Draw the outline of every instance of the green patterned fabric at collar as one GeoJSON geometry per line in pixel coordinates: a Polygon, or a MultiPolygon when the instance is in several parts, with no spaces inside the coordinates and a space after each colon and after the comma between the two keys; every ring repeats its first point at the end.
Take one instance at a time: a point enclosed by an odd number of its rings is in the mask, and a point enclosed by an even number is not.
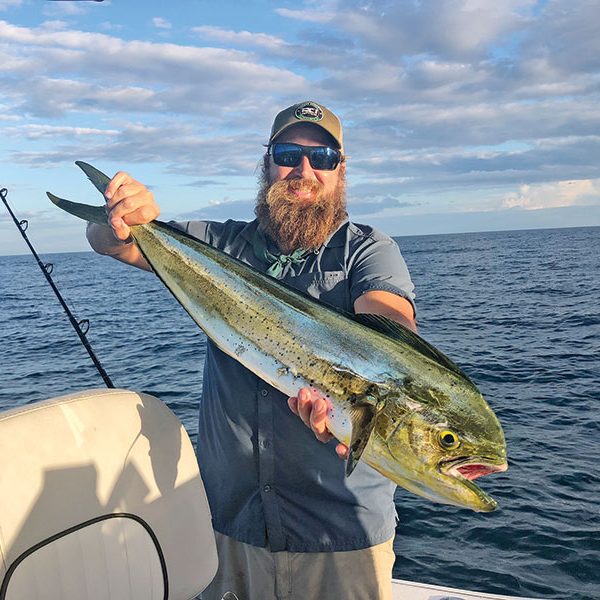
{"type": "Polygon", "coordinates": [[[266,271],[267,274],[277,279],[281,278],[284,272],[285,266],[290,263],[303,263],[310,251],[302,249],[298,249],[290,254],[284,254],[276,255],[270,252],[267,247],[267,240],[265,235],[257,226],[252,241],[253,250],[255,257],[262,261],[271,264],[266,271]]]}

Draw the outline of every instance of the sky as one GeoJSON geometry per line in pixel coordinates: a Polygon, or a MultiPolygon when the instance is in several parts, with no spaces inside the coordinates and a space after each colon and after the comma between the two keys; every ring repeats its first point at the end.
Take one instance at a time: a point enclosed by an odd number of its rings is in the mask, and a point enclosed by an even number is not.
{"type": "MultiPolygon", "coordinates": [[[[282,1],[252,0],[92,1],[0,0],[0,182],[17,217],[29,221],[28,235],[40,253],[87,250],[83,223],[51,206],[44,192],[82,202],[100,204],[102,199],[73,162],[82,159],[110,175],[124,170],[151,188],[161,208],[161,219],[252,219],[259,163],[275,113],[304,99],[322,103],[341,117],[344,128],[350,218],[396,235],[600,225],[600,0],[304,0],[282,1]]],[[[5,208],[0,205],[0,255],[27,253],[27,249],[5,208]]]]}

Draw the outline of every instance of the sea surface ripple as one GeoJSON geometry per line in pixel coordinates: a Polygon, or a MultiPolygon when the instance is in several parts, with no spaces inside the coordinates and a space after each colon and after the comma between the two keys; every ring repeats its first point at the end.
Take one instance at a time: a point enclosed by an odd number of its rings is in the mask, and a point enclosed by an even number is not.
{"type": "MultiPolygon", "coordinates": [[[[591,600],[600,598],[600,528],[598,494],[600,490],[600,227],[582,228],[404,237],[397,238],[416,285],[420,333],[460,364],[480,388],[504,426],[509,452],[510,471],[481,479],[482,486],[499,501],[501,509],[489,515],[430,503],[399,489],[396,496],[399,519],[395,544],[395,577],[494,593],[554,599],[591,600]]],[[[53,278],[78,318],[90,320],[89,340],[116,386],[150,392],[166,402],[183,422],[195,443],[197,428],[196,418],[206,339],[156,278],[90,252],[46,255],[43,260],[54,263],[53,278]]],[[[2,339],[0,346],[0,410],[103,384],[31,255],[0,257],[0,328],[2,339]]]]}

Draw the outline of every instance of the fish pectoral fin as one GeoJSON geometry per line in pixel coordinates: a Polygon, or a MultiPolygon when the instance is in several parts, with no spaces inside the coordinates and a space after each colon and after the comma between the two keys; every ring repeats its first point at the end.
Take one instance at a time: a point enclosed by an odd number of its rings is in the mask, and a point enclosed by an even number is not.
{"type": "Polygon", "coordinates": [[[369,440],[375,425],[377,415],[379,411],[378,406],[371,403],[367,403],[359,405],[352,406],[351,413],[352,431],[347,462],[345,472],[346,476],[350,475],[356,466],[369,440]]]}

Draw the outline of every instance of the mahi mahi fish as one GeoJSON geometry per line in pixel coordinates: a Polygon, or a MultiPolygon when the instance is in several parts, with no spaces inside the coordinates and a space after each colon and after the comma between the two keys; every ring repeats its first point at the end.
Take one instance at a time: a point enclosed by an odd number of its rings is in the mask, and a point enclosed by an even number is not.
{"type": "MultiPolygon", "coordinates": [[[[161,221],[131,227],[131,236],[158,277],[215,345],[267,382],[289,396],[295,396],[300,388],[310,386],[328,399],[327,426],[331,433],[350,448],[345,471],[349,476],[359,459],[407,490],[435,501],[486,512],[496,509],[498,503],[472,481],[479,476],[508,469],[505,438],[498,419],[472,381],[453,361],[412,331],[382,316],[345,313],[319,302],[161,221]]],[[[49,198],[60,208],[90,222],[107,225],[105,209],[67,201],[48,193],[49,198]]],[[[75,162],[102,194],[110,178],[85,162],[75,162]]]]}

